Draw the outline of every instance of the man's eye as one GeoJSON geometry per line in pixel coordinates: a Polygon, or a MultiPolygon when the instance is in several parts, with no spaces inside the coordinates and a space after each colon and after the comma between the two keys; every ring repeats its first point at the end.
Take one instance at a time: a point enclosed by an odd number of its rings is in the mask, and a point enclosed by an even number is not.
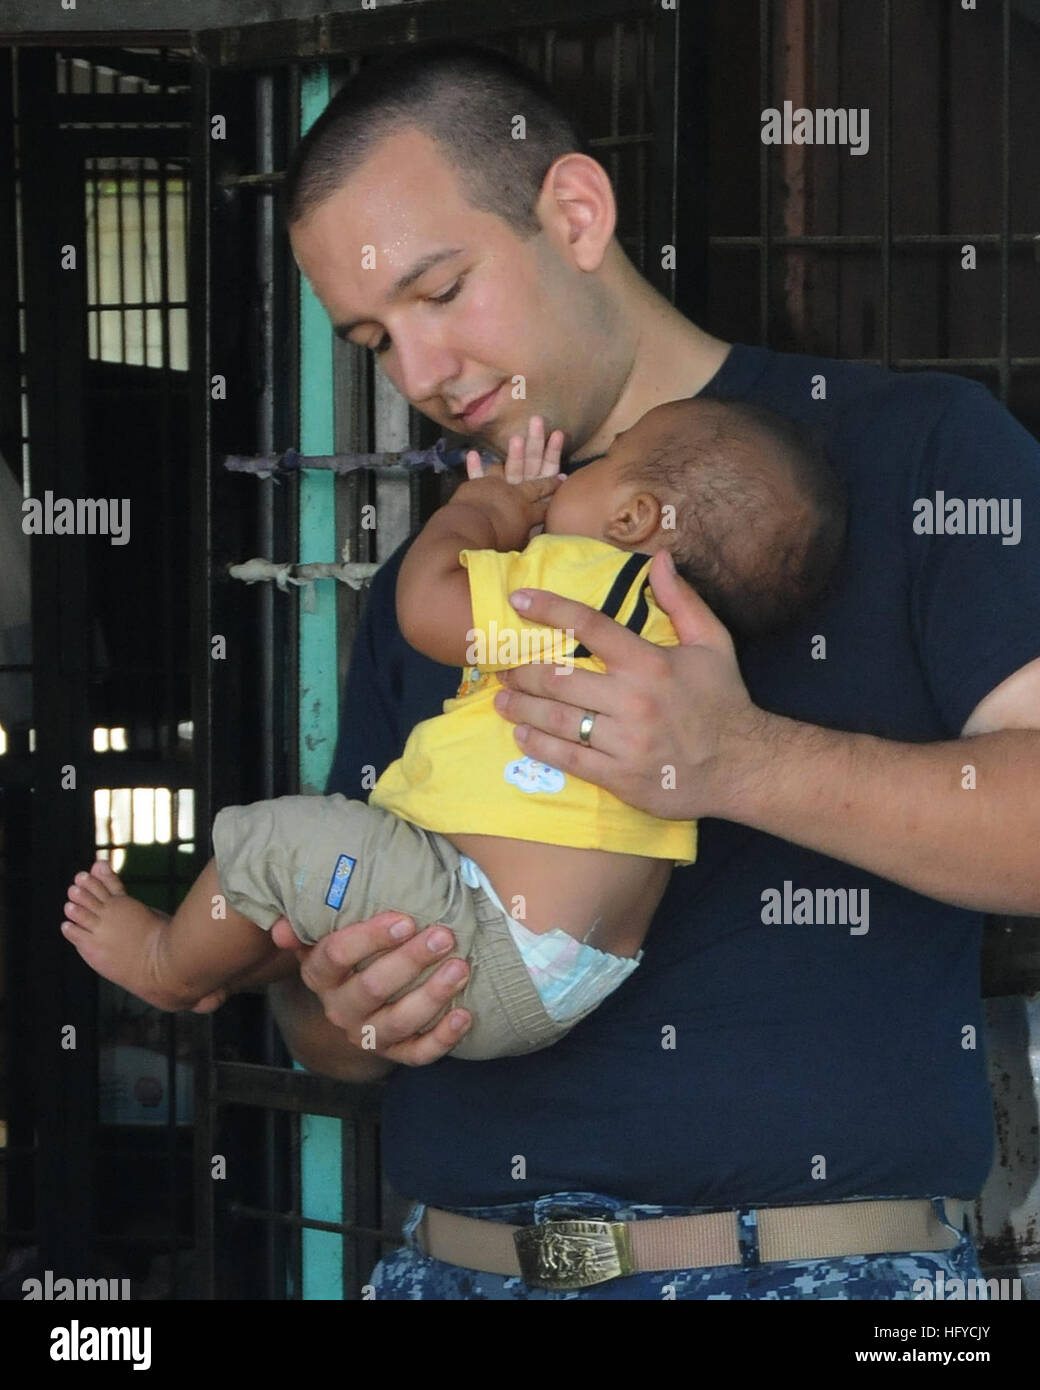
{"type": "MultiPolygon", "coordinates": [[[[444,292],[438,296],[430,296],[427,301],[439,306],[448,304],[458,296],[466,276],[461,276],[444,292]]],[[[383,338],[370,350],[376,355],[381,355],[388,351],[392,344],[388,336],[384,334],[383,338]]]]}
{"type": "Polygon", "coordinates": [[[449,303],[458,295],[462,286],[464,277],[460,277],[449,289],[439,296],[430,296],[430,302],[434,304],[441,305],[449,303]]]}

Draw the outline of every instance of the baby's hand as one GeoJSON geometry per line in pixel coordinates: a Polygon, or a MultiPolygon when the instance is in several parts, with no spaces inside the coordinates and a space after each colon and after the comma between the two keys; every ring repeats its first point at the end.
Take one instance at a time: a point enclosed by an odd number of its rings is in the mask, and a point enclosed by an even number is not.
{"type": "Polygon", "coordinates": [[[532,478],[558,475],[560,469],[561,455],[565,434],[561,429],[554,430],[546,442],[542,417],[536,415],[530,418],[526,439],[521,435],[511,436],[505,463],[490,464],[485,472],[479,454],[475,449],[467,453],[467,474],[469,479],[490,475],[504,476],[507,482],[518,483],[532,478]]]}
{"type": "Polygon", "coordinates": [[[489,473],[481,477],[468,479],[460,484],[445,507],[445,512],[454,507],[467,506],[479,510],[491,523],[495,538],[494,548],[503,552],[522,549],[531,537],[542,528],[551,499],[563,477],[557,474],[521,480],[517,486],[510,486],[500,472],[493,474],[489,473]]]}

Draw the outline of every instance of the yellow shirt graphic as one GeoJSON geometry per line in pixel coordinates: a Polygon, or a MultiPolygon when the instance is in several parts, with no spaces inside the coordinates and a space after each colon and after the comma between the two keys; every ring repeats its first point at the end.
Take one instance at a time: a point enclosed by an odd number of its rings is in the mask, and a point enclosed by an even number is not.
{"type": "Polygon", "coordinates": [[[477,833],[674,860],[680,866],[696,858],[696,822],[661,819],[629,806],[598,787],[521,754],[512,734],[516,726],[497,712],[492,701],[501,684],[494,672],[538,659],[603,672],[606,666],[563,632],[528,621],[509,604],[508,594],[521,586],[551,590],[594,606],[659,646],[679,645],[672,623],[655,602],[647,578],[650,556],[622,551],[598,539],[540,534],[521,552],[462,550],[459,561],[468,569],[474,624],[470,649],[474,664],[464,670],[457,696],[444,702],[443,713],[414,727],[400,758],[388,767],[371,793],[370,802],[424,828],[442,833],[477,833]]]}

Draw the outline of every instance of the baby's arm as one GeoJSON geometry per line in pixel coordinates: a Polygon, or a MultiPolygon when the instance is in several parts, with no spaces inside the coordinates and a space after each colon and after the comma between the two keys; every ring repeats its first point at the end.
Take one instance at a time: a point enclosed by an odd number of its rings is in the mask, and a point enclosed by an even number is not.
{"type": "Polygon", "coordinates": [[[473,618],[468,574],[458,560],[462,549],[491,549],[504,552],[523,549],[533,528],[543,523],[549,500],[560,480],[558,476],[537,477],[512,485],[496,474],[463,482],[448,503],[436,512],[407,551],[399,573],[396,592],[398,625],[408,643],[433,660],[459,667],[466,665],[466,652],[472,641],[473,618]]]}

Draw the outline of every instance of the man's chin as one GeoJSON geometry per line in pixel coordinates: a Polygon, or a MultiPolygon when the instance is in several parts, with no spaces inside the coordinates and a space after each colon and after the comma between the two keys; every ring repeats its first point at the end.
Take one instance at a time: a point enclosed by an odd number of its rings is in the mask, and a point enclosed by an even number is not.
{"type": "Polygon", "coordinates": [[[459,431],[467,442],[468,447],[489,452],[504,460],[508,451],[510,434],[521,432],[517,429],[501,430],[494,425],[485,425],[476,429],[459,431]]]}

